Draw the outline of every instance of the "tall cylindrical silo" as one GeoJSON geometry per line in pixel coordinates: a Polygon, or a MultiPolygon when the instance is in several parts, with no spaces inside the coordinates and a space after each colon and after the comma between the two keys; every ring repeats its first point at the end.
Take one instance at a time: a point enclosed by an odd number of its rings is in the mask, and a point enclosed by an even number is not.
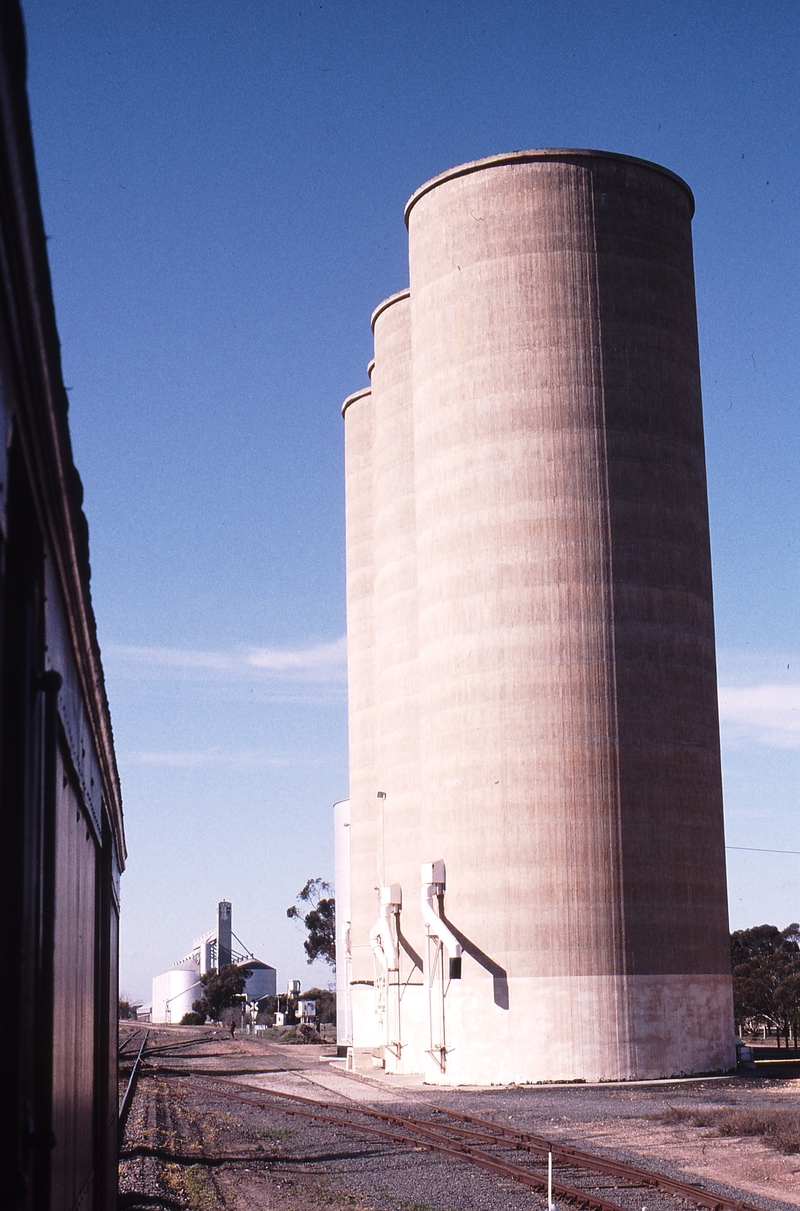
{"type": "MultiPolygon", "coordinates": [[[[342,407],[345,435],[347,629],[348,633],[348,711],[350,767],[350,863],[362,876],[351,880],[351,923],[369,918],[374,909],[375,855],[377,844],[376,816],[374,810],[375,700],[374,521],[374,418],[370,387],[348,396],[342,407]]],[[[366,1047],[373,1042],[374,1029],[371,1020],[371,999],[366,994],[372,979],[372,960],[368,932],[365,936],[352,927],[350,968],[352,996],[351,1008],[354,1039],[360,1039],[366,1047]]]]}
{"type": "Polygon", "coordinates": [[[694,203],[686,184],[656,165],[609,153],[559,150],[511,154],[456,168],[419,189],[407,206],[410,248],[420,764],[424,826],[419,861],[446,860],[445,913],[464,943],[463,977],[445,993],[446,1062],[429,1067],[429,1080],[481,1082],[652,1077],[727,1068],[732,1061],[732,1026],[708,527],[690,226],[694,203]]]}
{"type": "MultiPolygon", "coordinates": [[[[374,417],[374,504],[376,731],[374,806],[378,816],[379,850],[376,863],[380,886],[399,885],[403,888],[403,932],[417,935],[422,928],[418,892],[419,768],[417,686],[417,624],[415,484],[409,290],[391,295],[377,307],[372,317],[375,357],[371,380],[374,417]]],[[[424,1052],[415,1041],[423,1035],[422,973],[410,947],[399,950],[397,971],[390,970],[381,1016],[386,1068],[397,1071],[419,1071],[424,1052]]],[[[376,897],[369,926],[374,925],[379,911],[376,897]]]]}
{"type": "Polygon", "coordinates": [[[374,581],[376,704],[376,806],[381,818],[380,848],[375,861],[382,885],[390,882],[391,842],[387,853],[387,827],[391,832],[393,819],[398,818],[410,829],[416,812],[413,785],[417,775],[415,674],[416,670],[416,546],[409,298],[407,289],[386,299],[373,313],[372,323],[375,345],[372,391],[374,422],[374,581]]]}

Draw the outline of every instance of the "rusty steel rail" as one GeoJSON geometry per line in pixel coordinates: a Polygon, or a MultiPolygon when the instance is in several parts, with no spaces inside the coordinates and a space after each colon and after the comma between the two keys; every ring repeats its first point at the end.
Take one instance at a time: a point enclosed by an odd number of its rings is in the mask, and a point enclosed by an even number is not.
{"type": "Polygon", "coordinates": [[[157,1043],[148,1049],[144,1058],[148,1060],[150,1056],[160,1055],[165,1052],[196,1046],[210,1042],[219,1042],[221,1037],[227,1038],[227,1032],[217,1031],[197,1038],[187,1039],[182,1039],[172,1043],[157,1043]]]}
{"type": "Polygon", "coordinates": [[[530,1151],[542,1157],[552,1150],[553,1159],[598,1173],[638,1182],[670,1194],[685,1198],[706,1211],[759,1211],[753,1206],[735,1198],[711,1193],[695,1185],[652,1172],[630,1164],[591,1154],[575,1148],[466,1114],[436,1106],[438,1112],[460,1121],[473,1123],[487,1130],[488,1134],[478,1133],[482,1139],[494,1138],[497,1142],[506,1141],[508,1146],[530,1151]]]}
{"type": "Polygon", "coordinates": [[[131,1053],[127,1051],[131,1043],[134,1043],[134,1049],[136,1045],[135,1041],[142,1032],[141,1030],[134,1030],[121,1041],[118,1045],[118,1054],[120,1059],[125,1058],[126,1051],[130,1055],[131,1053]]]}
{"type": "Polygon", "coordinates": [[[121,1145],[141,1066],[149,1032],[145,1030],[143,1039],[137,1055],[125,1090],[118,1110],[118,1140],[121,1145]]]}
{"type": "MultiPolygon", "coordinates": [[[[303,1111],[290,1109],[273,1100],[269,1102],[252,1098],[253,1087],[220,1078],[204,1077],[203,1082],[211,1080],[214,1092],[230,1098],[289,1114],[295,1114],[370,1134],[415,1147],[425,1146],[449,1156],[468,1161],[497,1174],[512,1178],[540,1192],[547,1192],[547,1180],[523,1167],[500,1159],[472,1146],[469,1140],[528,1152],[543,1160],[552,1151],[553,1160],[584,1171],[611,1176],[638,1186],[646,1186],[686,1200],[704,1211],[760,1211],[756,1207],[734,1197],[712,1193],[701,1187],[610,1158],[598,1156],[566,1145],[469,1115],[434,1106],[430,1108],[451,1118],[475,1125],[471,1128],[434,1123],[361,1107],[345,1107],[296,1094],[268,1091],[271,1098],[302,1103],[310,1108],[303,1111]],[[404,1135],[366,1126],[322,1112],[331,1110],[372,1118],[400,1128],[404,1135]],[[238,1093],[229,1093],[218,1088],[220,1084],[239,1089],[238,1093]]],[[[553,1190],[562,1200],[588,1211],[621,1211],[615,1204],[554,1180],[553,1190]]]]}

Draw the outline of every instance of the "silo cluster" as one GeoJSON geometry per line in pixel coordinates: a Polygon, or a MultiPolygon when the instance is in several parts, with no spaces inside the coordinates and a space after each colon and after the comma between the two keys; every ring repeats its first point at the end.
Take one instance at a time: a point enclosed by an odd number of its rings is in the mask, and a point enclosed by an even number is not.
{"type": "Polygon", "coordinates": [[[346,964],[354,1065],[423,1073],[431,1083],[483,1083],[650,1078],[729,1069],[734,1060],[708,523],[691,239],[692,195],[684,182],[657,164],[597,151],[547,150],[501,155],[455,168],[419,188],[407,205],[410,287],[388,298],[372,315],[375,349],[370,386],[345,400],[350,757],[350,949],[346,964]]]}

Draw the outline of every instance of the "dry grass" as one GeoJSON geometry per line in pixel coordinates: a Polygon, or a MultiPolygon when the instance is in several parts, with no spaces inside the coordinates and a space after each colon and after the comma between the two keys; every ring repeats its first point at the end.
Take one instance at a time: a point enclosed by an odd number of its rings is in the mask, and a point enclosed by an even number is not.
{"type": "Polygon", "coordinates": [[[785,1108],[767,1108],[762,1110],[738,1109],[725,1112],[717,1127],[722,1135],[761,1135],[765,1141],[782,1153],[791,1154],[800,1152],[800,1110],[785,1108]]]}
{"type": "Polygon", "coordinates": [[[696,1127],[714,1128],[723,1136],[751,1136],[758,1137],[781,1153],[792,1154],[800,1152],[800,1110],[780,1107],[736,1108],[702,1107],[687,1109],[670,1106],[656,1118],[665,1125],[685,1124],[696,1127]]]}

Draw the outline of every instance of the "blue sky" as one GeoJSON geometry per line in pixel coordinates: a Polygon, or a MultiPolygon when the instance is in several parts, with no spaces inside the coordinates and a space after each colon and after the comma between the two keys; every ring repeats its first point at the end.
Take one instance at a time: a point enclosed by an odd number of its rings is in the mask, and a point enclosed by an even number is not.
{"type": "MultiPolygon", "coordinates": [[[[149,981],[212,924],[217,899],[232,899],[236,934],[287,978],[328,978],[305,965],[300,936],[284,912],[308,876],[332,876],[330,805],[347,791],[341,399],[366,383],[371,309],[408,281],[403,203],[422,181],[457,163],[509,149],[554,146],[599,147],[656,160],[685,177],[697,197],[694,231],[720,669],[728,843],[800,851],[800,643],[798,639],[799,287],[798,79],[800,11],[794,3],[681,2],[302,0],[24,0],[29,46],[29,92],[76,459],[85,483],[96,610],[123,784],[130,858],[123,884],[122,983],[131,996],[149,1000],[149,981]]],[[[732,925],[800,919],[800,856],[729,850],[732,925]]]]}

